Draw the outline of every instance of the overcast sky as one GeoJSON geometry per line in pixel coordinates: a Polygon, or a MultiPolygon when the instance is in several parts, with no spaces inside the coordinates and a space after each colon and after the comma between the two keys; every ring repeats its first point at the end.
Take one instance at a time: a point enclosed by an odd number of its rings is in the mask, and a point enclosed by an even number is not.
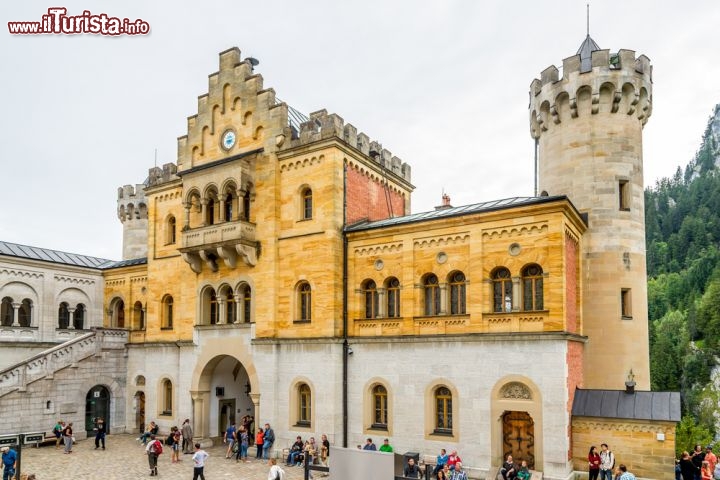
{"type": "MultiPolygon", "coordinates": [[[[291,1],[206,0],[201,2],[71,0],[63,2],[30,0],[0,3],[0,83],[3,102],[0,120],[0,240],[120,260],[123,230],[116,214],[117,187],[144,181],[157,150],[157,165],[176,161],[176,137],[186,134],[186,117],[197,113],[197,96],[207,92],[207,76],[218,69],[218,52],[234,46],[261,61],[256,70],[277,96],[305,114],[324,108],[344,118],[412,166],[412,212],[428,211],[440,203],[442,190],[450,194],[454,206],[501,198],[533,195],[533,145],[528,126],[528,87],[545,67],[574,54],[586,35],[586,1],[437,0],[291,1]],[[37,21],[54,6],[66,7],[71,16],[89,12],[145,21],[151,26],[149,35],[111,37],[98,35],[10,35],[7,21],[37,21]]],[[[653,114],[644,130],[645,185],[652,185],[692,159],[714,105],[720,101],[720,1],[604,0],[591,3],[590,34],[602,49],[626,48],[649,56],[654,67],[653,114]]]]}

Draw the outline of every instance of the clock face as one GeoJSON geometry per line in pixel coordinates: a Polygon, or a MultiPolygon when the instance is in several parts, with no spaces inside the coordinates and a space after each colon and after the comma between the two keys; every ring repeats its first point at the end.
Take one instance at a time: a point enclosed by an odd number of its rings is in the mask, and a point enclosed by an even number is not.
{"type": "Polygon", "coordinates": [[[231,130],[226,130],[222,136],[221,142],[222,146],[225,150],[230,150],[235,144],[236,140],[236,136],[235,132],[231,130]]]}

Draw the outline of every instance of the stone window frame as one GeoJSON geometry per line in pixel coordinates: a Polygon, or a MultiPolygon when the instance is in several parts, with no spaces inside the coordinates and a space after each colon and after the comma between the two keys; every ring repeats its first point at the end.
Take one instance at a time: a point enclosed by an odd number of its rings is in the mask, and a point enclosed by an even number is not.
{"type": "Polygon", "coordinates": [[[460,441],[459,430],[460,421],[459,416],[459,403],[460,397],[457,389],[453,383],[444,378],[439,378],[428,384],[425,394],[425,439],[430,440],[456,442],[460,441]],[[450,392],[450,406],[451,428],[438,428],[437,419],[437,392],[444,388],[450,392]]]}
{"type": "Polygon", "coordinates": [[[372,279],[366,279],[361,283],[362,306],[363,318],[372,319],[380,317],[379,293],[376,282],[372,279]]]}
{"type": "Polygon", "coordinates": [[[427,273],[422,278],[421,282],[423,294],[422,297],[422,314],[425,316],[436,316],[441,315],[442,310],[440,284],[438,276],[433,273],[427,273]]]}
{"type": "Polygon", "coordinates": [[[402,285],[400,281],[397,277],[391,276],[384,281],[384,286],[386,293],[386,301],[385,310],[388,318],[398,318],[402,317],[402,310],[401,293],[402,285]],[[393,285],[393,281],[397,281],[397,285],[393,285]]]}
{"type": "Polygon", "coordinates": [[[447,279],[449,290],[448,300],[449,304],[449,314],[454,315],[463,315],[467,313],[467,284],[469,283],[465,274],[459,270],[454,270],[448,275],[447,279]],[[462,278],[457,277],[462,275],[462,278]]]}
{"type": "Polygon", "coordinates": [[[161,330],[172,330],[174,327],[174,297],[170,294],[166,294],[162,297],[161,304],[161,330]]]}
{"type": "Polygon", "coordinates": [[[299,196],[300,200],[299,205],[299,217],[301,221],[312,220],[314,215],[314,205],[313,192],[312,188],[308,185],[304,185],[300,187],[299,196]]]}
{"type": "Polygon", "coordinates": [[[165,223],[166,237],[165,245],[169,245],[176,244],[177,240],[177,221],[175,216],[171,214],[167,218],[165,223]]]}
{"type": "Polygon", "coordinates": [[[492,304],[492,313],[511,313],[515,308],[513,295],[514,293],[513,279],[509,268],[502,266],[498,266],[491,271],[490,277],[491,288],[490,297],[492,304]],[[502,296],[498,299],[497,292],[498,287],[500,287],[502,296]],[[509,284],[509,292],[506,290],[509,284]]]}
{"type": "Polygon", "coordinates": [[[541,265],[534,263],[529,263],[521,268],[521,279],[520,277],[522,295],[521,302],[522,311],[545,311],[544,279],[546,274],[541,265]],[[528,305],[527,299],[528,289],[530,289],[530,304],[528,305]],[[536,273],[531,272],[532,268],[536,268],[540,271],[536,273]],[[540,302],[538,302],[538,288],[539,290],[539,298],[540,302]]]}
{"type": "Polygon", "coordinates": [[[312,294],[313,288],[309,281],[305,280],[301,280],[297,284],[295,288],[296,305],[293,323],[310,323],[312,320],[312,294]]]}
{"type": "Polygon", "coordinates": [[[364,392],[363,399],[363,435],[376,435],[381,434],[385,436],[392,436],[393,432],[393,423],[394,413],[393,405],[394,393],[390,384],[386,379],[379,377],[373,377],[365,385],[363,391],[364,392]],[[377,423],[375,415],[376,406],[375,403],[375,389],[378,387],[383,387],[386,393],[385,398],[386,420],[386,424],[377,423]]]}
{"type": "Polygon", "coordinates": [[[165,376],[160,378],[158,385],[158,398],[159,402],[158,407],[159,417],[173,417],[174,398],[175,390],[173,381],[169,377],[165,376]]]}
{"type": "Polygon", "coordinates": [[[315,404],[316,396],[313,392],[317,391],[311,381],[305,377],[297,377],[291,382],[289,394],[289,425],[290,429],[303,431],[312,432],[315,424],[315,417],[316,409],[315,404]],[[302,418],[301,407],[301,394],[309,397],[305,400],[308,402],[307,406],[309,409],[309,418],[302,418]],[[304,392],[301,392],[304,386],[308,389],[304,392]]]}

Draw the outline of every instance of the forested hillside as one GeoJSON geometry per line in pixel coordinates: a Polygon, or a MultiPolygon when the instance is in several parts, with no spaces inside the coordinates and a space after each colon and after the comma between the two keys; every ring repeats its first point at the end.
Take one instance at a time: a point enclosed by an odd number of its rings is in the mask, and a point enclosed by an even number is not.
{"type": "Polygon", "coordinates": [[[720,430],[720,416],[718,412],[720,385],[720,258],[720,104],[711,117],[695,157],[683,171],[680,167],[672,178],[663,179],[645,191],[651,374],[652,390],[680,390],[683,401],[683,421],[678,428],[677,449],[687,450],[695,443],[709,443],[720,430]]]}

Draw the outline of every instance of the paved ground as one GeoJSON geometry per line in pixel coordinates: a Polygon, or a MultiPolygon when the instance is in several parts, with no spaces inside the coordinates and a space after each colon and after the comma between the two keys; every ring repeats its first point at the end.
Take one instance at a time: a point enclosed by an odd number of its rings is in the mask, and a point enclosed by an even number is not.
{"type": "MultiPolygon", "coordinates": [[[[107,435],[107,450],[94,450],[94,439],[81,440],[75,444],[72,454],[64,454],[62,449],[56,450],[54,446],[46,446],[39,448],[22,448],[22,473],[35,473],[38,480],[129,480],[150,478],[147,457],[135,436],[127,435],[107,435]]],[[[205,476],[207,480],[231,479],[252,480],[267,480],[268,466],[252,458],[250,463],[236,463],[235,459],[225,459],[225,449],[221,446],[205,449],[210,455],[205,468],[205,476]]],[[[172,464],[170,452],[166,447],[158,462],[159,478],[191,480],[193,475],[191,455],[181,455],[181,463],[172,464]]],[[[303,469],[299,467],[287,467],[283,465],[286,475],[286,480],[298,480],[303,478],[303,469]]],[[[249,451],[254,455],[256,449],[252,446],[249,451]]]]}

